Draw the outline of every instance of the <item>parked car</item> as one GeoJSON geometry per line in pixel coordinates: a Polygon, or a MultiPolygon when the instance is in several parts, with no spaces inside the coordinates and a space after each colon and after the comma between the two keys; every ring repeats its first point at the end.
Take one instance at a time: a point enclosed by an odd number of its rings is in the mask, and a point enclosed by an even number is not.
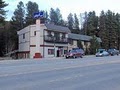
{"type": "Polygon", "coordinates": [[[66,54],[66,58],[74,58],[81,57],[81,59],[83,55],[82,54],[79,50],[72,50],[66,54]]]}
{"type": "Polygon", "coordinates": [[[109,53],[106,51],[104,50],[102,51],[103,50],[99,51],[96,53],[96,57],[98,57],[109,56],[109,53]]]}
{"type": "Polygon", "coordinates": [[[119,50],[115,49],[108,49],[108,53],[112,56],[117,55],[119,55],[119,50]]]}
{"type": "Polygon", "coordinates": [[[85,55],[85,51],[81,48],[73,48],[73,50],[77,50],[79,52],[84,56],[85,55]]]}

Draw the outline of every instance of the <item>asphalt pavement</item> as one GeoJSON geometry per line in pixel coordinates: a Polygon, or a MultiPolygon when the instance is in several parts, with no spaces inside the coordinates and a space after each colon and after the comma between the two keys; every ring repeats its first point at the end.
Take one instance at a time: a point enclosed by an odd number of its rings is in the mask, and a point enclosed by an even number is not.
{"type": "Polygon", "coordinates": [[[8,60],[0,61],[0,90],[120,90],[120,56],[97,57],[93,56],[85,56],[82,58],[73,59],[57,58],[52,58],[36,59],[12,60],[8,60]]]}

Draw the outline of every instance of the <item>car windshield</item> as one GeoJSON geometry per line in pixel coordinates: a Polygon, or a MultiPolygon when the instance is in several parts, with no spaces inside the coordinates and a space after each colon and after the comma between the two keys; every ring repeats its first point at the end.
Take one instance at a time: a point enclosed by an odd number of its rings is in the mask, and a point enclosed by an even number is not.
{"type": "Polygon", "coordinates": [[[77,52],[75,50],[71,50],[70,53],[72,53],[77,52]]]}
{"type": "Polygon", "coordinates": [[[100,51],[100,53],[103,53],[103,51],[100,51]]]}
{"type": "Polygon", "coordinates": [[[110,49],[107,51],[114,51],[116,49],[110,49]]]}

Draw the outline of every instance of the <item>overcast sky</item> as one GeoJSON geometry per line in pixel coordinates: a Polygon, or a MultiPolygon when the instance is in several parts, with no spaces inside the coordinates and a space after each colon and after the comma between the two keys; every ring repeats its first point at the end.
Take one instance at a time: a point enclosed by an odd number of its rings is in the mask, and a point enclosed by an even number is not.
{"type": "Polygon", "coordinates": [[[39,9],[42,10],[47,10],[49,13],[49,11],[51,7],[55,9],[56,8],[58,7],[60,9],[61,13],[62,14],[64,19],[66,20],[68,15],[71,11],[71,13],[77,13],[75,14],[80,15],[80,13],[84,13],[85,11],[89,12],[90,11],[94,11],[92,10],[96,11],[97,14],[99,14],[102,10],[107,11],[108,9],[112,11],[118,13],[116,12],[120,13],[120,0],[2,0],[9,4],[9,5],[4,9],[9,10],[7,14],[7,20],[10,20],[11,16],[13,16],[13,13],[14,11],[17,7],[18,2],[23,1],[24,5],[25,4],[29,1],[35,2],[39,5],[39,9]]]}

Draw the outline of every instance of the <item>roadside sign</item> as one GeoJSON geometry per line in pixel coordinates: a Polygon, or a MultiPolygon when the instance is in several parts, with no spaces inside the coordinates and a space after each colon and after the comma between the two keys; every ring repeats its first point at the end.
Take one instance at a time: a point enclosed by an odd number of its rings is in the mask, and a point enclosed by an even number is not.
{"type": "Polygon", "coordinates": [[[45,12],[42,11],[34,13],[34,18],[43,18],[44,14],[44,13],[45,12]]]}

